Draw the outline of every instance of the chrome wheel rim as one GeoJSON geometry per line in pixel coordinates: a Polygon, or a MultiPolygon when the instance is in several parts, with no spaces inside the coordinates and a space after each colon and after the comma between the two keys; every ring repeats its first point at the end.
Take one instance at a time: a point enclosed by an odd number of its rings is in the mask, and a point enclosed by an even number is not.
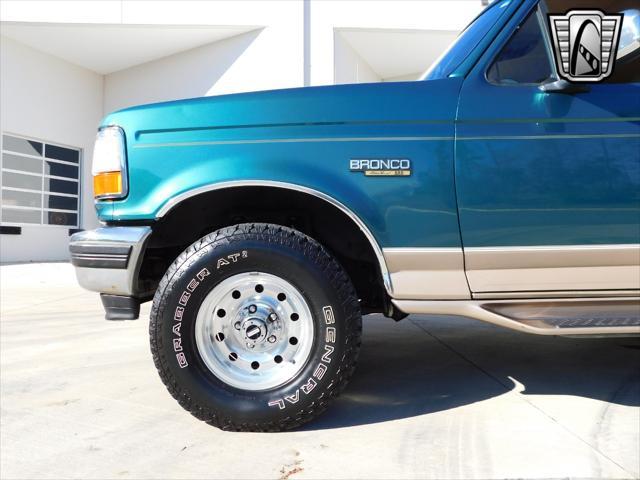
{"type": "Polygon", "coordinates": [[[311,351],[314,335],[313,319],[308,305],[300,291],[287,281],[277,276],[261,272],[248,272],[235,275],[221,282],[206,296],[197,314],[195,329],[197,349],[207,368],[219,379],[229,385],[240,389],[253,391],[270,389],[282,385],[296,376],[305,365],[311,351]]]}

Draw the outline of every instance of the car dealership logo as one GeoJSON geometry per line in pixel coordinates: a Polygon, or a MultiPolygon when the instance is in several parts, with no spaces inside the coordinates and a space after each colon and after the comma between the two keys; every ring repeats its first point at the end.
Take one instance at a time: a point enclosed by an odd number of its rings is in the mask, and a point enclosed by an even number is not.
{"type": "Polygon", "coordinates": [[[554,44],[554,53],[559,75],[564,79],[574,82],[599,82],[612,74],[620,33],[623,14],[607,14],[598,10],[572,10],[563,15],[549,15],[549,22],[554,44]]]}

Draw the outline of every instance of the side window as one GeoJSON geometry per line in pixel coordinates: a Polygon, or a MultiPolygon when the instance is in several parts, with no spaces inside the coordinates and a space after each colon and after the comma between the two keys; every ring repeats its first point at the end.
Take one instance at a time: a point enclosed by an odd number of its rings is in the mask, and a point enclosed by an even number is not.
{"type": "Polygon", "coordinates": [[[622,2],[616,7],[624,14],[617,56],[617,60],[611,77],[605,79],[605,83],[640,83],[640,8],[622,8],[629,6],[622,2]]]}
{"type": "Polygon", "coordinates": [[[537,15],[537,11],[533,11],[519,27],[496,58],[487,73],[488,82],[504,85],[531,84],[541,84],[551,76],[551,67],[548,52],[537,15]]]}

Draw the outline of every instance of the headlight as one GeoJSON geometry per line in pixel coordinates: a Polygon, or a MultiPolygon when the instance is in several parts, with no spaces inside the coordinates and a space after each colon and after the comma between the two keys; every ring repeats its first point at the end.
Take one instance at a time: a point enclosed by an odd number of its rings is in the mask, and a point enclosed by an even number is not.
{"type": "Polygon", "coordinates": [[[124,132],[120,127],[114,126],[102,128],[98,131],[94,147],[92,169],[94,189],[94,197],[97,199],[114,199],[121,198],[127,195],[128,191],[126,164],[126,154],[124,132]]]}

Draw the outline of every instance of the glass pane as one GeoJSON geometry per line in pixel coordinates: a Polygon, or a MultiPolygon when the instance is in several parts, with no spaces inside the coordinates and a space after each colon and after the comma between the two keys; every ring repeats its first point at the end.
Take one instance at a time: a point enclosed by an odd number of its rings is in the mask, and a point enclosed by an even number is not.
{"type": "Polygon", "coordinates": [[[486,34],[500,18],[512,0],[501,0],[491,4],[462,31],[451,46],[445,52],[428,70],[421,79],[424,80],[439,79],[447,77],[459,65],[464,61],[475,46],[483,39],[486,34]]]}
{"type": "Polygon", "coordinates": [[[72,210],[76,211],[78,206],[78,199],[74,197],[66,197],[51,195],[45,195],[44,200],[44,204],[45,208],[59,209],[68,210],[72,210]]]}
{"type": "Polygon", "coordinates": [[[50,175],[57,176],[66,177],[74,179],[78,179],[78,167],[70,165],[63,164],[50,161],[45,161],[45,174],[50,175]]]}
{"type": "Polygon", "coordinates": [[[2,208],[2,221],[9,223],[22,223],[41,224],[41,210],[27,210],[19,209],[2,208]]]}
{"type": "Polygon", "coordinates": [[[77,213],[59,212],[54,212],[48,211],[46,213],[47,223],[51,225],[60,225],[75,226],[77,223],[77,213]]]}
{"type": "Polygon", "coordinates": [[[2,206],[19,206],[34,207],[38,208],[41,207],[42,195],[38,193],[26,192],[7,190],[2,190],[2,206]]]}
{"type": "Polygon", "coordinates": [[[79,163],[79,151],[71,149],[48,144],[46,144],[45,157],[53,159],[56,159],[75,163],[79,163]]]}
{"type": "Polygon", "coordinates": [[[74,182],[56,179],[44,178],[44,190],[46,191],[62,193],[73,194],[78,194],[78,183],[74,182]]]}
{"type": "Polygon", "coordinates": [[[533,11],[508,42],[490,68],[487,74],[487,79],[491,82],[507,85],[512,84],[537,84],[546,81],[551,75],[551,68],[546,47],[536,12],[533,11]]]}
{"type": "Polygon", "coordinates": [[[42,160],[40,159],[3,153],[2,156],[2,164],[3,168],[18,170],[34,173],[42,174],[42,160]]]}
{"type": "Polygon", "coordinates": [[[34,190],[40,191],[42,188],[42,176],[26,175],[4,171],[2,174],[2,186],[34,190]]]}
{"type": "Polygon", "coordinates": [[[42,143],[19,138],[8,135],[2,135],[3,143],[2,147],[4,150],[27,154],[40,156],[42,155],[43,147],[42,143]]]}

